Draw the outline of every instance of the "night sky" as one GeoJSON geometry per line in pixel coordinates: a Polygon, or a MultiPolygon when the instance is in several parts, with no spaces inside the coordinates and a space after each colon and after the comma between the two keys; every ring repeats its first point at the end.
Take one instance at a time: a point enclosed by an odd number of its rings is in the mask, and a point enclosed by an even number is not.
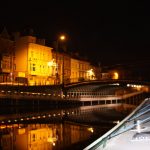
{"type": "Polygon", "coordinates": [[[6,0],[0,4],[0,32],[5,26],[9,32],[20,31],[22,32],[26,29],[31,28],[34,30],[34,34],[40,38],[45,38],[48,44],[55,40],[58,34],[62,33],[66,33],[68,37],[67,43],[68,51],[75,52],[79,52],[80,54],[89,58],[95,62],[100,62],[102,65],[117,64],[132,62],[149,60],[150,58],[149,52],[150,46],[150,13],[149,4],[144,1],[140,1],[136,0],[131,2],[126,0],[124,1],[102,1],[98,0],[86,1],[69,1],[47,0],[39,1],[35,0],[25,1],[23,0],[17,1],[6,0]]]}

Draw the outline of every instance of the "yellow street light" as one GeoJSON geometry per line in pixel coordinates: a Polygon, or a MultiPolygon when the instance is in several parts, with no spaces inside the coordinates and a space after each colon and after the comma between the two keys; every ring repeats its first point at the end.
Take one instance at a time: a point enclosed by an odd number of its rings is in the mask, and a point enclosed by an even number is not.
{"type": "Polygon", "coordinates": [[[62,41],[66,39],[65,35],[61,35],[60,37],[60,41],[61,39],[62,41]]]}
{"type": "MultiPolygon", "coordinates": [[[[57,38],[56,43],[56,65],[57,63],[56,70],[56,85],[58,81],[58,63],[57,60],[58,62],[57,58],[58,60],[57,55],[58,51],[59,41],[65,41],[66,40],[66,36],[65,35],[61,35],[57,38]]],[[[63,76],[62,74],[63,78],[62,81],[63,79],[62,84],[64,81],[64,54],[63,56],[63,74],[62,72],[63,76]]]]}

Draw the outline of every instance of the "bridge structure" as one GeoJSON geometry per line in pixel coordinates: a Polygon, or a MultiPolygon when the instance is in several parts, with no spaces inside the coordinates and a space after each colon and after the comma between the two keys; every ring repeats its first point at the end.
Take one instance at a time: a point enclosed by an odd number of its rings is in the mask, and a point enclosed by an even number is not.
{"type": "Polygon", "coordinates": [[[142,82],[123,80],[107,80],[103,81],[94,81],[90,83],[85,82],[81,84],[82,83],[70,85],[66,87],[66,91],[65,96],[66,94],[66,99],[71,100],[76,100],[82,102],[82,105],[90,105],[109,104],[124,103],[133,104],[137,105],[141,103],[141,101],[144,97],[145,96],[145,92],[149,92],[149,87],[148,82],[140,83],[142,82]]]}
{"type": "Polygon", "coordinates": [[[100,81],[96,81],[88,82],[76,83],[64,86],[63,89],[61,85],[55,86],[29,86],[31,87],[23,86],[0,86],[0,100],[1,98],[0,104],[6,103],[7,104],[9,100],[11,105],[21,102],[21,101],[28,102],[33,105],[40,105],[44,102],[46,101],[46,104],[50,104],[52,101],[55,106],[58,102],[64,103],[62,102],[65,102],[65,104],[77,102],[78,104],[85,105],[89,105],[110,104],[122,103],[135,104],[139,104],[144,97],[145,96],[145,92],[149,92],[149,83],[147,82],[123,80],[104,80],[100,81]]]}

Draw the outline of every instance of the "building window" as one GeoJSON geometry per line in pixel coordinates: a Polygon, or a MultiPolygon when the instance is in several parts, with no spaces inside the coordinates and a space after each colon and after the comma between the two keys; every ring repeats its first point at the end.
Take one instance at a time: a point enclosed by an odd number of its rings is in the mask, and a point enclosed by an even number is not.
{"type": "Polygon", "coordinates": [[[33,64],[33,71],[37,70],[35,68],[35,64],[33,64]]]}
{"type": "Polygon", "coordinates": [[[32,137],[32,141],[35,141],[35,134],[33,134],[32,137]]]}
{"type": "Polygon", "coordinates": [[[36,69],[36,65],[34,64],[30,64],[30,69],[31,71],[35,71],[36,69]]]}

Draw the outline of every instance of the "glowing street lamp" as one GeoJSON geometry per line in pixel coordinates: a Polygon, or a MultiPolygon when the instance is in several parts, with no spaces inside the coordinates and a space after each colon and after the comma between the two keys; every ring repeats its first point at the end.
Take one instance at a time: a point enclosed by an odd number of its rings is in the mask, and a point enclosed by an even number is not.
{"type": "Polygon", "coordinates": [[[62,41],[66,39],[67,38],[63,35],[62,34],[59,38],[61,39],[59,40],[63,40],[62,41]]]}
{"type": "MultiPolygon", "coordinates": [[[[56,70],[56,85],[58,81],[58,65],[57,58],[58,60],[57,56],[58,50],[59,41],[63,41],[67,38],[66,37],[65,35],[60,35],[58,39],[56,41],[56,65],[57,63],[56,70]]],[[[62,80],[62,85],[64,82],[64,54],[63,56],[63,68],[62,72],[63,70],[62,77],[63,75],[62,80]]]]}

